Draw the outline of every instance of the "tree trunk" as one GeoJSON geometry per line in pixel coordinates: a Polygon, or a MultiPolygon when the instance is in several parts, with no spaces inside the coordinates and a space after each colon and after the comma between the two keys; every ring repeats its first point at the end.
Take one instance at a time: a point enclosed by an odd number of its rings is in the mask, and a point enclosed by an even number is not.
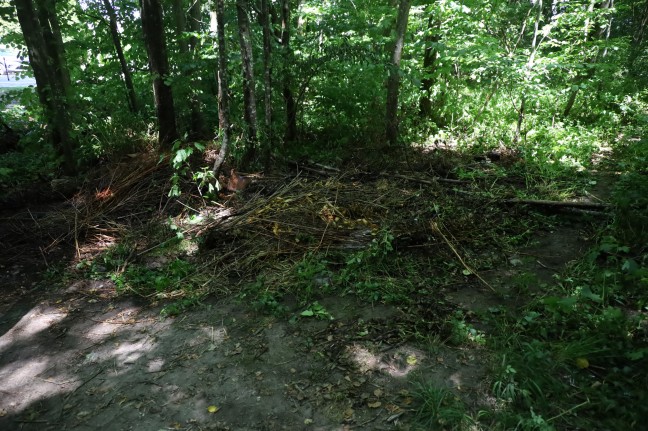
{"type": "Polygon", "coordinates": [[[189,52],[189,45],[187,40],[184,36],[187,26],[187,22],[185,14],[185,9],[184,0],[173,0],[173,13],[175,24],[175,28],[176,36],[178,43],[179,50],[181,54],[185,54],[189,52]]]}
{"type": "Polygon", "coordinates": [[[113,6],[110,0],[102,0],[109,19],[109,25],[112,39],[120,64],[123,77],[127,92],[127,98],[131,112],[137,113],[139,110],[136,93],[133,84],[131,72],[126,61],[119,34],[116,14],[113,6]]]}
{"type": "Polygon", "coordinates": [[[525,116],[525,111],[526,99],[525,95],[522,95],[522,99],[518,113],[518,120],[517,120],[515,133],[513,139],[513,143],[514,145],[518,143],[521,136],[521,132],[522,126],[525,116]]]}
{"type": "Polygon", "coordinates": [[[247,125],[247,143],[243,158],[243,165],[246,166],[256,157],[257,135],[257,120],[256,97],[253,57],[248,14],[249,9],[247,0],[237,0],[236,8],[239,31],[239,41],[242,61],[243,75],[243,90],[244,112],[244,118],[247,125]]]}
{"type": "Polygon", "coordinates": [[[284,140],[286,144],[290,145],[297,140],[297,113],[296,104],[292,90],[292,73],[290,69],[292,62],[292,53],[290,45],[290,22],[291,18],[290,5],[290,0],[282,0],[281,7],[281,44],[283,52],[284,61],[283,68],[283,97],[285,102],[286,114],[286,128],[284,140]]]}
{"type": "MultiPolygon", "coordinates": [[[[581,86],[581,84],[590,80],[594,77],[596,70],[596,65],[603,56],[607,55],[607,49],[589,58],[586,62],[587,68],[587,72],[576,77],[574,83],[571,88],[568,100],[563,111],[563,118],[567,118],[570,114],[581,86]]],[[[605,38],[609,38],[609,33],[612,22],[611,17],[607,26],[596,26],[592,32],[590,29],[590,19],[586,20],[584,32],[586,40],[590,40],[595,37],[599,39],[605,38]]],[[[599,3],[595,0],[591,0],[590,6],[588,12],[593,13],[594,9],[608,9],[613,7],[613,0],[605,0],[599,3]]]]}
{"type": "Polygon", "coordinates": [[[392,57],[387,84],[386,117],[386,135],[388,144],[393,147],[397,145],[399,137],[398,124],[398,106],[400,78],[400,65],[402,54],[410,7],[410,0],[400,0],[396,25],[396,41],[392,57]]]}
{"type": "Polygon", "coordinates": [[[171,86],[166,82],[169,78],[169,67],[164,33],[163,12],[160,0],[142,0],[141,7],[142,26],[148,54],[149,66],[154,79],[153,88],[159,131],[158,141],[161,148],[170,148],[171,144],[178,138],[173,97],[171,86]]]}
{"type": "Polygon", "coordinates": [[[60,85],[66,99],[70,97],[71,93],[71,81],[68,68],[65,61],[64,44],[56,12],[56,8],[54,0],[36,0],[38,12],[38,17],[42,30],[46,48],[51,59],[50,67],[53,67],[57,81],[60,85]]]}
{"type": "MultiPolygon", "coordinates": [[[[189,27],[192,32],[196,32],[200,31],[200,1],[192,1],[192,5],[190,9],[190,15],[189,26],[186,17],[184,0],[173,0],[173,12],[176,28],[176,37],[178,41],[178,49],[181,55],[182,61],[190,61],[191,57],[196,55],[198,40],[195,36],[187,40],[184,34],[189,27]]],[[[204,122],[198,98],[196,92],[197,84],[193,78],[193,68],[185,68],[182,74],[184,80],[189,81],[190,93],[189,97],[190,119],[190,128],[189,135],[191,139],[198,139],[204,136],[204,122]]]]}
{"type": "Polygon", "coordinates": [[[218,99],[219,125],[221,142],[221,146],[213,167],[213,174],[217,179],[223,163],[228,154],[229,146],[230,123],[229,116],[229,94],[227,68],[227,51],[225,42],[224,19],[224,0],[215,0],[216,12],[215,10],[217,33],[218,55],[218,99]]]}
{"type": "Polygon", "coordinates": [[[272,124],[272,80],[271,57],[271,52],[272,48],[271,39],[269,0],[261,0],[261,22],[263,30],[263,57],[264,79],[264,97],[265,117],[264,121],[265,129],[265,139],[266,143],[263,147],[263,158],[266,171],[269,167],[272,141],[273,141],[272,124]]]}
{"type": "Polygon", "coordinates": [[[438,55],[437,45],[440,40],[440,34],[437,32],[440,27],[440,23],[432,13],[428,21],[428,25],[427,34],[425,38],[426,45],[424,54],[423,69],[424,77],[421,84],[421,95],[419,102],[420,115],[425,118],[430,118],[432,115],[432,104],[430,91],[435,82],[434,75],[436,71],[436,62],[438,55]]]}
{"type": "MultiPolygon", "coordinates": [[[[192,85],[192,90],[190,102],[191,119],[190,136],[194,139],[202,138],[207,135],[206,130],[204,116],[202,112],[197,85],[192,85]]],[[[198,33],[202,31],[202,4],[201,0],[192,0],[192,4],[189,12],[188,29],[193,33],[198,33]]],[[[193,61],[198,61],[200,46],[200,38],[192,35],[189,40],[189,49],[193,57],[193,61]]]]}
{"type": "MultiPolygon", "coordinates": [[[[526,66],[527,72],[525,80],[525,83],[535,65],[535,59],[541,41],[537,40],[540,34],[540,24],[543,12],[543,0],[538,0],[529,12],[535,7],[538,9],[534,23],[534,30],[531,42],[531,51],[526,66]]],[[[518,119],[516,124],[516,128],[513,139],[513,144],[515,145],[520,141],[522,126],[526,113],[526,95],[523,87],[520,107],[518,111],[518,119]]],[[[520,35],[521,38],[527,25],[523,25],[523,29],[520,35]]]]}
{"type": "MultiPolygon", "coordinates": [[[[201,26],[202,22],[202,4],[201,0],[193,0],[189,13],[190,18],[188,23],[188,27],[191,32],[196,33],[200,32],[202,30],[201,26]]],[[[189,40],[189,47],[191,51],[195,53],[199,49],[200,45],[200,40],[197,36],[192,35],[189,40]]]]}
{"type": "MultiPolygon", "coordinates": [[[[62,155],[64,169],[67,174],[76,174],[76,165],[73,153],[73,144],[70,136],[71,126],[68,110],[66,92],[70,88],[60,79],[68,74],[63,64],[59,61],[62,57],[62,47],[57,47],[53,45],[57,39],[54,35],[48,46],[45,39],[45,26],[50,27],[47,31],[49,35],[53,35],[51,24],[52,17],[46,17],[48,11],[39,11],[30,0],[13,0],[28,51],[30,64],[36,80],[39,99],[44,109],[52,144],[57,151],[62,155]],[[57,53],[53,59],[51,55],[53,46],[57,53]],[[44,18],[45,22],[39,22],[39,17],[44,18]]],[[[49,13],[54,13],[54,9],[49,9],[49,13]]]]}
{"type": "Polygon", "coordinates": [[[628,74],[633,80],[638,76],[639,72],[635,67],[635,62],[642,52],[646,34],[646,30],[648,27],[648,2],[645,2],[641,8],[637,7],[633,7],[633,26],[634,28],[627,62],[628,74]]]}

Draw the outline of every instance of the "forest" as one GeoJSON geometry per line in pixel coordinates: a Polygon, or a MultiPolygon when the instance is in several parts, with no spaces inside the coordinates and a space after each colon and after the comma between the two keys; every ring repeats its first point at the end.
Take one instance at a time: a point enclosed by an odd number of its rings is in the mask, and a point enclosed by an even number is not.
{"type": "Polygon", "coordinates": [[[648,401],[648,0],[58,0],[0,0],[0,429],[373,430],[644,430],[648,401]]]}

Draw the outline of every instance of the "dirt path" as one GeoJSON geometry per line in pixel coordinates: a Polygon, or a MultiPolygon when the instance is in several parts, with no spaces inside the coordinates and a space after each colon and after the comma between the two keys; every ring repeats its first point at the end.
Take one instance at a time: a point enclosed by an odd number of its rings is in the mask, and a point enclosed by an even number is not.
{"type": "MultiPolygon", "coordinates": [[[[126,430],[193,429],[236,430],[343,430],[407,429],[412,415],[411,378],[434,382],[442,387],[453,388],[474,406],[487,404],[486,355],[478,349],[453,349],[439,345],[435,351],[423,351],[408,344],[390,346],[383,337],[399,317],[399,310],[384,306],[372,307],[349,298],[331,298],[321,302],[336,320],[311,320],[294,323],[257,314],[233,300],[212,301],[178,318],[160,319],[160,308],[114,298],[111,282],[89,281],[76,283],[65,291],[48,294],[31,307],[28,301],[18,300],[2,315],[13,324],[0,338],[0,428],[29,430],[96,429],[126,430]]],[[[476,304],[484,304],[484,292],[467,286],[454,293],[465,310],[480,311],[476,304]]],[[[563,229],[545,235],[548,242],[569,239],[563,229]]]]}
{"type": "Polygon", "coordinates": [[[346,298],[324,301],[330,312],[339,317],[333,322],[315,320],[294,324],[254,314],[230,300],[209,303],[179,318],[159,319],[159,309],[112,298],[112,286],[105,282],[89,282],[75,284],[66,292],[49,295],[24,314],[13,327],[0,337],[0,428],[34,430],[88,429],[143,430],[178,429],[252,430],[315,429],[400,429],[411,408],[408,379],[412,372],[423,373],[439,383],[468,392],[478,391],[484,375],[484,366],[474,352],[446,349],[425,353],[407,344],[394,347],[358,334],[361,328],[370,333],[397,318],[398,310],[382,306],[371,308],[346,298]]]}
{"type": "MultiPolygon", "coordinates": [[[[330,297],[319,301],[335,320],[304,318],[292,322],[258,313],[233,298],[213,299],[176,318],[160,318],[161,307],[115,296],[113,283],[105,280],[83,280],[72,283],[57,291],[47,291],[36,283],[45,267],[38,244],[24,244],[27,250],[18,260],[14,254],[2,256],[2,302],[0,306],[0,429],[5,430],[302,430],[416,430],[412,392],[417,382],[430,382],[453,391],[469,408],[476,410],[493,408],[488,377],[489,355],[480,346],[453,348],[441,341],[422,348],[398,341],[399,324],[410,318],[399,308],[362,302],[352,297],[330,297]]],[[[479,315],[494,306],[514,306],[521,289],[539,289],[570,262],[583,254],[589,244],[577,222],[539,231],[530,245],[511,251],[507,266],[485,275],[491,283],[511,292],[504,301],[474,281],[443,293],[479,327],[479,315]],[[525,274],[531,274],[535,284],[521,286],[525,274]]],[[[0,222],[0,241],[17,242],[15,215],[0,222]]],[[[448,312],[430,302],[427,306],[431,314],[448,312]]]]}

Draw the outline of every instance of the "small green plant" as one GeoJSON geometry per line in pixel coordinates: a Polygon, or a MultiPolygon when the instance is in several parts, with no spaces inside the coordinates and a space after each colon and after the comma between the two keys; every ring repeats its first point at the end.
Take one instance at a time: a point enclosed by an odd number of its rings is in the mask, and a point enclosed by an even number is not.
{"type": "Polygon", "coordinates": [[[416,408],[415,419],[419,423],[426,429],[459,430],[464,429],[471,421],[469,417],[466,413],[466,409],[461,399],[447,389],[438,387],[432,383],[425,382],[415,384],[414,396],[418,403],[418,407],[416,408]]]}
{"type": "Polygon", "coordinates": [[[296,286],[297,290],[297,296],[308,302],[314,295],[330,292],[332,290],[333,278],[333,272],[328,268],[329,264],[322,256],[311,253],[307,253],[302,260],[298,261],[294,268],[294,274],[297,280],[296,286]]]}
{"type": "Polygon", "coordinates": [[[244,301],[252,306],[255,310],[276,316],[284,316],[288,311],[287,307],[280,303],[281,295],[276,292],[271,292],[266,284],[266,280],[263,275],[259,275],[254,282],[248,284],[238,296],[239,300],[244,301]]]}
{"type": "Polygon", "coordinates": [[[176,316],[181,314],[190,309],[201,304],[201,296],[191,296],[189,297],[180,299],[164,306],[160,312],[160,316],[167,317],[176,316]]]}
{"type": "Polygon", "coordinates": [[[520,389],[516,377],[517,372],[510,364],[506,364],[506,355],[503,356],[503,365],[501,373],[493,385],[493,393],[497,398],[497,399],[506,403],[510,403],[520,398],[525,398],[529,396],[529,391],[524,389],[520,389]]]}
{"type": "Polygon", "coordinates": [[[301,317],[314,317],[318,319],[333,320],[334,318],[320,303],[316,301],[311,304],[303,311],[300,314],[301,317]]]}
{"type": "MultiPolygon", "coordinates": [[[[397,282],[393,280],[392,273],[402,274],[403,270],[400,266],[394,253],[393,243],[394,237],[390,229],[382,229],[376,233],[375,237],[366,248],[350,254],[345,259],[345,264],[343,268],[336,276],[335,280],[346,287],[348,291],[373,301],[384,300],[398,300],[406,298],[402,292],[410,287],[406,276],[397,282]]],[[[411,265],[404,265],[405,272],[412,271],[411,265]]]]}
{"type": "Polygon", "coordinates": [[[450,331],[451,335],[450,341],[455,345],[459,345],[467,343],[472,343],[482,345],[486,342],[485,334],[483,332],[476,329],[470,324],[466,322],[464,314],[461,310],[457,310],[449,320],[450,331]]]}
{"type": "Polygon", "coordinates": [[[176,141],[172,148],[173,156],[171,160],[171,165],[174,172],[171,178],[171,187],[168,194],[171,197],[175,197],[180,196],[181,192],[180,183],[183,178],[191,177],[192,181],[196,184],[198,191],[201,195],[212,195],[217,191],[218,183],[215,179],[211,170],[207,167],[203,167],[196,171],[192,167],[190,162],[191,156],[197,151],[202,153],[205,149],[205,145],[199,142],[195,142],[187,146],[183,146],[182,142],[176,141]]]}
{"type": "Polygon", "coordinates": [[[160,268],[149,268],[135,264],[128,265],[125,270],[112,272],[109,276],[115,284],[118,292],[122,292],[129,291],[139,295],[146,296],[153,294],[164,294],[171,291],[178,290],[191,290],[190,286],[185,285],[185,281],[193,270],[193,265],[189,262],[180,259],[176,259],[160,268]]]}

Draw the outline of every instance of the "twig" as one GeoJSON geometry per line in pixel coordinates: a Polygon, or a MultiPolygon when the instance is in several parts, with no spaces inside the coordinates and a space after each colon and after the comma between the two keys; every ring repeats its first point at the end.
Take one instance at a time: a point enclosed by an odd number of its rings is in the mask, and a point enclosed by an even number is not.
{"type": "Polygon", "coordinates": [[[548,266],[544,264],[539,260],[536,260],[536,264],[537,263],[542,267],[546,269],[556,271],[556,269],[548,266]]]}
{"type": "Polygon", "coordinates": [[[41,227],[40,225],[34,217],[29,208],[27,210],[31,218],[34,222],[38,228],[39,229],[41,229],[41,227]]]}
{"type": "Polygon", "coordinates": [[[46,267],[49,268],[49,265],[45,255],[41,246],[39,246],[39,250],[44,260],[45,264],[46,267]]]}
{"type": "Polygon", "coordinates": [[[466,184],[467,182],[463,180],[450,179],[437,177],[432,177],[432,180],[428,180],[410,177],[402,175],[396,174],[381,174],[384,176],[389,176],[397,178],[428,185],[436,185],[437,182],[443,183],[454,184],[466,184]]]}
{"type": "Polygon", "coordinates": [[[465,262],[452,243],[448,239],[441,230],[436,222],[430,220],[430,225],[432,230],[440,234],[442,238],[453,252],[464,267],[478,278],[483,284],[489,288],[496,293],[498,292],[487,282],[472,268],[465,262]]]}
{"type": "Polygon", "coordinates": [[[103,369],[105,368],[101,368],[90,377],[83,382],[66,396],[65,401],[66,402],[68,401],[71,396],[84,386],[94,379],[105,370],[103,369]]]}
{"type": "Polygon", "coordinates": [[[77,212],[75,207],[74,227],[74,236],[75,248],[78,260],[79,259],[81,259],[81,255],[79,246],[78,237],[77,221],[78,217],[78,210],[77,212]]]}
{"type": "Polygon", "coordinates": [[[570,408],[571,409],[566,410],[559,414],[551,418],[547,419],[547,422],[550,422],[563,416],[566,414],[570,413],[577,409],[586,405],[590,403],[589,397],[587,400],[577,405],[570,408]]]}
{"type": "Polygon", "coordinates": [[[361,427],[362,427],[376,420],[382,413],[383,412],[379,412],[375,417],[371,418],[368,420],[364,422],[360,423],[356,426],[361,427]]]}

